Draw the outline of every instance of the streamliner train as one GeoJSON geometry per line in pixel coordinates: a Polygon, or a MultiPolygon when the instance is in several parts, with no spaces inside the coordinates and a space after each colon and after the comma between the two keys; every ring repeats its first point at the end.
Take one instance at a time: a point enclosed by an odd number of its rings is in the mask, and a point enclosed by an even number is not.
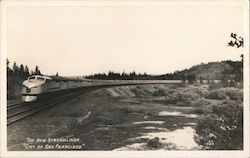
{"type": "Polygon", "coordinates": [[[93,81],[87,80],[72,79],[57,77],[51,77],[39,75],[33,75],[23,82],[22,95],[22,100],[26,102],[30,102],[35,101],[41,96],[52,92],[65,90],[82,87],[86,87],[91,85],[93,81]]]}
{"type": "Polygon", "coordinates": [[[35,101],[40,97],[49,94],[57,92],[79,88],[84,87],[96,86],[111,85],[124,85],[139,84],[143,84],[164,83],[181,83],[181,81],[179,80],[173,80],[169,81],[165,80],[99,80],[79,79],[73,79],[58,77],[53,77],[38,75],[33,75],[23,82],[22,95],[22,100],[26,102],[30,102],[35,101]]]}

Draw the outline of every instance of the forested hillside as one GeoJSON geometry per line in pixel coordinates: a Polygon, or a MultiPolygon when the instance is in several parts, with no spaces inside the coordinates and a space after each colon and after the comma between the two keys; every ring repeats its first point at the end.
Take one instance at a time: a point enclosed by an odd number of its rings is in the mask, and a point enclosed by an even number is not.
{"type": "Polygon", "coordinates": [[[202,63],[203,64],[196,65],[188,69],[185,69],[181,71],[176,71],[176,72],[158,76],[150,77],[152,79],[169,79],[192,80],[233,80],[241,82],[243,78],[243,62],[241,61],[236,61],[226,60],[228,61],[216,62],[210,62],[206,64],[202,63]]]}
{"type": "Polygon", "coordinates": [[[121,80],[171,80],[187,80],[191,81],[198,80],[234,80],[240,82],[242,82],[243,76],[243,62],[241,61],[236,61],[226,60],[228,61],[214,62],[210,62],[206,64],[202,63],[203,64],[196,65],[188,69],[186,69],[172,73],[171,73],[160,75],[155,76],[146,74],[147,73],[141,74],[137,74],[136,72],[128,73],[123,72],[122,74],[111,71],[107,74],[103,73],[101,74],[97,74],[86,76],[86,78],[93,79],[101,79],[112,80],[116,79],[121,80]]]}

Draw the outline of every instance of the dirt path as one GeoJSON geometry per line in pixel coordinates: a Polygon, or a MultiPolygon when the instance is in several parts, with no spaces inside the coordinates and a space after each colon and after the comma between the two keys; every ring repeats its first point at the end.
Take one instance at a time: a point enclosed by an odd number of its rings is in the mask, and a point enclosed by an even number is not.
{"type": "Polygon", "coordinates": [[[197,121],[198,115],[194,114],[194,109],[191,107],[183,107],[156,103],[152,97],[132,97],[128,98],[97,95],[93,93],[82,95],[53,108],[36,115],[31,118],[23,120],[12,126],[8,127],[8,150],[69,150],[62,146],[58,146],[58,141],[49,143],[48,139],[57,139],[66,138],[68,141],[70,138],[78,140],[71,142],[59,142],[59,145],[71,145],[72,150],[74,145],[78,145],[82,148],[77,150],[187,150],[199,148],[193,139],[195,132],[193,128],[197,121]],[[26,141],[29,139],[34,139],[34,142],[26,141]],[[45,140],[39,142],[37,139],[45,140]],[[37,148],[39,145],[44,147],[37,148]]]}

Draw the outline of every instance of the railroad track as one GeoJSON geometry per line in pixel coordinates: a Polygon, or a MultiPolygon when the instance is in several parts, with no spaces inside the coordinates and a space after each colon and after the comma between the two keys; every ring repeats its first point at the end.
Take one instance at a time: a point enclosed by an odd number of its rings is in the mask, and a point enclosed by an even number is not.
{"type": "Polygon", "coordinates": [[[81,91],[79,91],[72,93],[68,94],[58,97],[44,101],[36,102],[32,103],[27,103],[23,102],[18,104],[12,104],[7,106],[7,126],[8,126],[23,119],[40,112],[42,111],[50,108],[61,103],[73,98],[74,97],[84,92],[81,91]]]}
{"type": "Polygon", "coordinates": [[[7,107],[10,107],[18,105],[24,103],[24,101],[22,101],[21,99],[19,100],[7,101],[7,107]]]}
{"type": "Polygon", "coordinates": [[[20,102],[8,104],[7,106],[7,110],[15,109],[21,107],[28,105],[30,103],[28,103],[21,101],[20,102]]]}

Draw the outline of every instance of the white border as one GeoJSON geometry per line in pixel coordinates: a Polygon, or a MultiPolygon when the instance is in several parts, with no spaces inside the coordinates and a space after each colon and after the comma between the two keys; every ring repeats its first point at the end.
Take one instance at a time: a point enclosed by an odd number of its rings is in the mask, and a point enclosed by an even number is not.
{"type": "Polygon", "coordinates": [[[249,84],[249,72],[250,74],[249,66],[250,68],[249,61],[249,30],[250,26],[249,21],[249,1],[247,1],[245,6],[244,7],[244,23],[243,27],[244,33],[244,53],[243,51],[244,57],[243,70],[244,82],[244,86],[243,84],[244,90],[244,105],[243,103],[244,111],[244,116],[243,120],[244,126],[244,135],[243,133],[244,139],[244,147],[245,151],[247,148],[249,156],[247,157],[250,157],[250,153],[249,148],[250,150],[249,142],[250,144],[249,131],[249,126],[250,126],[249,122],[250,118],[249,111],[250,111],[249,106],[250,97],[249,92],[250,85],[249,84]]]}
{"type": "Polygon", "coordinates": [[[7,126],[5,122],[8,120],[6,120],[7,110],[7,106],[3,106],[6,105],[7,105],[7,98],[6,96],[7,92],[6,70],[6,66],[7,48],[7,40],[6,16],[5,3],[3,2],[1,3],[0,4],[1,9],[0,28],[0,36],[1,34],[0,43],[0,57],[1,61],[0,62],[1,66],[0,73],[1,78],[0,81],[0,105],[0,124],[1,122],[0,131],[0,154],[0,158],[6,149],[4,148],[8,146],[6,144],[7,140],[7,129],[6,131],[7,126]]]}
{"type": "Polygon", "coordinates": [[[106,158],[115,157],[182,157],[224,157],[228,158],[237,157],[246,157],[246,158],[250,156],[249,149],[249,4],[248,0],[223,0],[215,1],[217,0],[195,1],[187,1],[189,0],[181,1],[182,0],[174,1],[163,1],[165,0],[157,1],[148,0],[126,1],[121,0],[113,1],[43,1],[4,1],[0,1],[1,13],[1,44],[0,42],[1,50],[1,67],[0,71],[1,75],[1,86],[0,84],[1,92],[1,97],[0,95],[1,103],[1,115],[0,113],[1,121],[1,125],[0,129],[1,135],[1,144],[0,157],[108,157],[106,158]],[[131,152],[123,151],[20,151],[16,152],[12,151],[7,151],[7,135],[6,124],[3,122],[6,122],[6,106],[2,105],[7,105],[6,100],[6,69],[7,45],[6,40],[7,36],[6,32],[6,7],[15,6],[75,6],[136,6],[134,5],[146,6],[163,5],[174,6],[178,5],[179,6],[196,6],[205,5],[214,6],[218,5],[229,6],[233,6],[237,5],[244,6],[244,38],[245,42],[244,51],[244,151],[230,151],[228,150],[218,151],[212,150],[214,151],[135,151],[131,152]]]}

